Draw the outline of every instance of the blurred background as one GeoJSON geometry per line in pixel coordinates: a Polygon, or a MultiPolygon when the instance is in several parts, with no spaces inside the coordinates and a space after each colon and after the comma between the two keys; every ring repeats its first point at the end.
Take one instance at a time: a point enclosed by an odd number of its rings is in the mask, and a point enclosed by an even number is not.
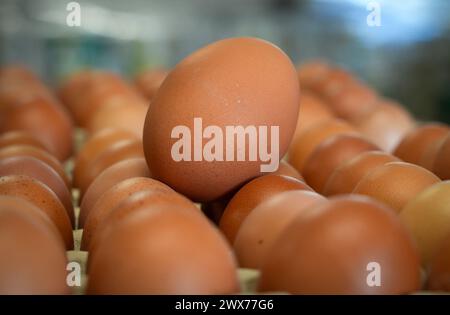
{"type": "Polygon", "coordinates": [[[66,20],[69,13],[66,6],[72,1],[56,0],[1,0],[0,5],[0,64],[23,64],[29,66],[51,85],[57,85],[60,80],[73,71],[88,67],[110,69],[130,78],[146,68],[171,67],[192,51],[212,41],[231,36],[257,36],[273,42],[281,47],[297,64],[313,59],[324,59],[347,68],[376,88],[381,94],[396,99],[410,109],[415,116],[422,120],[437,120],[450,123],[450,1],[444,0],[373,1],[365,0],[185,0],[79,0],[81,16],[81,26],[68,27],[66,20]],[[367,18],[371,13],[370,4],[374,2],[379,5],[381,26],[368,26],[367,18]]]}

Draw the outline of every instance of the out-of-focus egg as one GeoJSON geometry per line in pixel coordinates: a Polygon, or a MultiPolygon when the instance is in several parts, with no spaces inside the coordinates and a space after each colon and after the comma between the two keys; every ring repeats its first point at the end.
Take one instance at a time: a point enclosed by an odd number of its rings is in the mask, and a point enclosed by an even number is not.
{"type": "Polygon", "coordinates": [[[279,164],[278,170],[272,173],[274,175],[280,175],[289,176],[303,181],[304,180],[302,175],[291,165],[287,162],[282,160],[279,164]]]}
{"type": "Polygon", "coordinates": [[[116,206],[122,201],[134,193],[139,191],[148,190],[157,190],[169,194],[175,193],[170,187],[158,181],[149,178],[139,177],[130,178],[116,184],[102,194],[98,199],[90,210],[85,216],[83,235],[81,245],[81,250],[86,250],[89,248],[89,244],[98,226],[114,208],[116,206]]]}
{"type": "Polygon", "coordinates": [[[410,231],[415,239],[420,251],[423,265],[427,266],[434,254],[436,254],[439,247],[444,239],[450,232],[450,181],[444,181],[428,188],[418,195],[407,204],[400,213],[400,219],[410,231]]]}
{"type": "Polygon", "coordinates": [[[326,99],[331,109],[332,109],[336,116],[351,121],[356,121],[373,110],[377,104],[377,95],[375,91],[359,82],[345,85],[339,92],[329,95],[326,99]]]}
{"type": "Polygon", "coordinates": [[[144,95],[147,100],[151,100],[154,96],[169,72],[164,69],[154,69],[150,70],[144,71],[137,75],[135,79],[135,85],[142,95],[144,95]]]}
{"type": "Polygon", "coordinates": [[[346,69],[334,67],[329,70],[324,77],[324,78],[311,87],[312,90],[322,97],[327,98],[334,95],[339,93],[349,85],[354,84],[356,80],[346,69]]]}
{"type": "Polygon", "coordinates": [[[110,128],[126,130],[136,135],[140,139],[142,138],[144,122],[148,107],[145,103],[137,102],[132,99],[128,99],[116,104],[112,104],[107,106],[104,106],[95,113],[89,121],[87,128],[91,133],[99,132],[101,130],[110,128]]]}
{"type": "Polygon", "coordinates": [[[49,151],[47,147],[39,139],[35,137],[32,133],[25,131],[15,130],[17,131],[12,131],[4,133],[0,135],[0,149],[8,146],[15,145],[28,145],[36,147],[44,150],[49,151]]]}
{"type": "Polygon", "coordinates": [[[450,132],[448,135],[442,143],[437,151],[436,157],[434,162],[433,165],[433,172],[437,175],[442,179],[445,180],[450,179],[450,132]]]}
{"type": "Polygon", "coordinates": [[[300,104],[299,115],[295,132],[292,141],[296,141],[295,140],[303,130],[307,130],[309,127],[322,121],[328,120],[334,117],[334,115],[327,105],[321,99],[310,92],[303,91],[300,98],[300,104]]]}
{"type": "Polygon", "coordinates": [[[281,193],[262,203],[252,210],[242,224],[236,236],[233,246],[240,266],[246,268],[252,268],[259,269],[262,265],[266,256],[276,240],[279,236],[293,219],[307,209],[320,202],[327,202],[324,197],[314,192],[295,190],[281,193]]]}
{"type": "Polygon", "coordinates": [[[264,175],[251,181],[242,187],[233,197],[228,204],[224,211],[219,224],[220,228],[231,244],[233,244],[237,233],[242,223],[251,211],[262,202],[282,192],[290,190],[312,190],[308,185],[301,181],[291,177],[276,175],[264,175]]]}
{"type": "Polygon", "coordinates": [[[354,189],[353,193],[358,194],[367,195],[385,203],[398,212],[400,212],[407,203],[428,187],[439,182],[439,178],[429,171],[413,164],[402,162],[390,162],[378,167],[374,169],[364,177],[361,180],[354,189]]]}
{"type": "Polygon", "coordinates": [[[381,204],[361,196],[347,196],[329,199],[329,201],[312,208],[303,215],[299,215],[284,231],[271,248],[263,265],[259,285],[259,291],[282,291],[297,294],[403,294],[413,292],[420,288],[420,261],[414,242],[393,211],[381,204]]]}
{"type": "Polygon", "coordinates": [[[136,158],[143,157],[144,155],[142,146],[142,142],[139,140],[123,140],[112,145],[108,148],[103,151],[96,159],[92,160],[90,164],[86,167],[82,183],[81,181],[79,186],[80,192],[80,196],[83,197],[86,191],[94,179],[100,175],[102,171],[116,163],[130,158],[136,158]]]}
{"type": "Polygon", "coordinates": [[[306,162],[303,169],[303,174],[307,183],[316,191],[322,193],[325,186],[329,178],[335,169],[339,167],[343,163],[365,151],[373,151],[378,150],[378,147],[369,141],[357,135],[337,135],[327,139],[320,144],[309,157],[306,162]]]}
{"type": "Polygon", "coordinates": [[[388,152],[392,152],[404,136],[415,127],[415,123],[413,117],[400,105],[392,101],[384,100],[379,102],[373,110],[363,117],[354,122],[356,128],[381,148],[388,152]]]}
{"type": "Polygon", "coordinates": [[[427,123],[412,130],[408,133],[405,136],[397,146],[393,154],[406,162],[416,164],[425,167],[425,165],[420,165],[425,153],[428,152],[433,144],[441,139],[450,132],[450,128],[444,124],[434,123],[427,123]]]}
{"type": "Polygon", "coordinates": [[[263,165],[267,163],[261,154],[262,150],[269,149],[268,144],[276,144],[276,154],[272,150],[272,161],[275,156],[282,157],[286,152],[291,141],[297,122],[300,90],[296,70],[288,56],[281,49],[266,41],[254,38],[232,38],[221,40],[201,48],[183,60],[170,72],[153,99],[146,118],[143,137],[145,154],[152,175],[193,200],[203,202],[214,200],[237,188],[252,178],[264,172],[263,165]],[[201,135],[204,127],[207,135],[211,130],[215,150],[209,152],[205,141],[205,147],[192,150],[202,154],[200,161],[195,161],[199,157],[188,156],[187,150],[180,160],[172,154],[180,143],[188,141],[187,134],[192,133],[192,140],[199,135],[199,123],[201,118],[201,135]],[[255,136],[237,147],[239,140],[231,147],[230,125],[236,132],[236,125],[254,130],[255,136]],[[243,157],[244,161],[239,161],[240,152],[250,152],[250,146],[255,146],[256,136],[259,140],[265,135],[268,139],[266,145],[260,144],[256,158],[243,157]],[[185,131],[177,138],[176,133],[181,130],[185,131]]]}
{"type": "Polygon", "coordinates": [[[62,179],[66,185],[69,190],[71,187],[70,181],[61,163],[53,156],[46,151],[33,146],[27,145],[11,145],[0,150],[0,160],[5,159],[11,157],[26,156],[33,157],[45,163],[55,170],[62,179]]]}
{"type": "Polygon", "coordinates": [[[292,144],[289,151],[288,162],[301,173],[302,173],[304,165],[311,154],[324,140],[334,135],[342,134],[357,133],[349,124],[341,120],[333,119],[327,121],[321,122],[314,125],[300,133],[297,139],[292,144]]]}
{"type": "Polygon", "coordinates": [[[91,210],[95,203],[103,193],[116,184],[126,179],[136,177],[150,177],[148,167],[144,158],[131,158],[118,162],[107,168],[97,177],[95,179],[91,184],[84,195],[80,206],[80,210],[78,226],[83,227],[87,215],[91,210]]]}
{"type": "Polygon", "coordinates": [[[52,221],[58,229],[68,250],[73,249],[73,237],[70,219],[64,207],[54,192],[44,184],[30,177],[22,175],[13,175],[9,176],[4,176],[0,177],[0,195],[16,196],[25,199],[42,210],[52,221]]]}
{"type": "Polygon", "coordinates": [[[425,168],[433,172],[434,170],[434,163],[436,159],[437,154],[446,138],[446,135],[442,138],[432,142],[427,148],[424,152],[421,160],[419,164],[420,165],[425,168]]]}
{"type": "Polygon", "coordinates": [[[73,179],[73,183],[75,187],[80,187],[81,183],[85,181],[84,176],[86,169],[90,164],[94,160],[104,151],[115,143],[125,140],[137,139],[136,136],[131,133],[130,132],[118,129],[106,129],[92,135],[86,142],[78,153],[75,160],[74,164],[73,179]]]}
{"type": "Polygon", "coordinates": [[[302,88],[313,88],[318,85],[321,81],[325,79],[327,75],[332,69],[326,62],[319,60],[313,60],[299,66],[298,71],[298,75],[300,84],[302,88]]]}
{"type": "MultiPolygon", "coordinates": [[[[102,214],[103,216],[95,230],[90,241],[87,249],[91,258],[92,258],[98,244],[98,240],[102,238],[103,230],[106,230],[124,219],[129,214],[142,208],[151,210],[154,207],[158,207],[162,205],[179,206],[197,212],[199,216],[203,216],[195,205],[195,204],[185,197],[175,192],[170,193],[163,189],[143,189],[145,190],[135,192],[121,201],[109,211],[102,214]]],[[[90,262],[92,259],[88,260],[88,268],[90,262]]]]}
{"type": "Polygon", "coordinates": [[[137,97],[137,93],[120,78],[117,74],[110,72],[98,70],[86,70],[76,73],[67,79],[60,88],[60,96],[64,103],[70,111],[78,125],[85,127],[95,112],[110,102],[115,102],[114,98],[131,97],[137,97]]]}
{"type": "Polygon", "coordinates": [[[377,167],[390,162],[401,161],[392,155],[379,151],[370,151],[368,152],[364,152],[353,158],[348,160],[348,162],[343,164],[337,168],[335,170],[329,178],[323,191],[324,196],[328,196],[342,194],[350,194],[355,188],[359,181],[377,167]]]}
{"type": "Polygon", "coordinates": [[[36,97],[24,103],[4,107],[0,109],[0,132],[4,132],[14,130],[24,130],[34,134],[59,160],[63,161],[70,157],[72,152],[73,136],[73,126],[69,116],[59,104],[55,103],[51,103],[48,99],[36,97]]]}
{"type": "Polygon", "coordinates": [[[441,244],[435,255],[433,257],[430,264],[430,268],[427,285],[427,289],[435,291],[441,291],[450,292],[450,232],[441,244]]]}
{"type": "Polygon", "coordinates": [[[67,260],[64,245],[57,233],[56,229],[46,216],[42,214],[40,209],[23,199],[0,195],[0,294],[70,294],[70,289],[66,284],[66,268],[67,260]]]}
{"type": "Polygon", "coordinates": [[[72,224],[72,227],[75,227],[75,218],[71,195],[64,182],[55,170],[45,163],[40,160],[30,156],[17,156],[3,159],[0,159],[0,176],[15,175],[27,175],[39,181],[47,186],[55,193],[66,210],[72,224]]]}
{"type": "Polygon", "coordinates": [[[235,260],[231,250],[219,232],[203,217],[197,213],[178,205],[163,204],[159,206],[144,206],[141,211],[137,210],[130,213],[103,233],[90,263],[89,279],[87,289],[87,294],[226,294],[237,293],[239,289],[235,260]]]}

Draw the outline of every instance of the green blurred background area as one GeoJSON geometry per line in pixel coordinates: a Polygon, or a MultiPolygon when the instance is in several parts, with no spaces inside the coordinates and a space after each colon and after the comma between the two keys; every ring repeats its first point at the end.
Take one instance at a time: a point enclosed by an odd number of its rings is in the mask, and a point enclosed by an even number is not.
{"type": "Polygon", "coordinates": [[[231,36],[257,36],[273,42],[278,45],[297,63],[319,58],[344,66],[365,80],[382,94],[397,100],[409,108],[418,119],[450,122],[450,1],[442,0],[377,1],[361,0],[181,0],[80,0],[81,26],[69,27],[66,22],[68,1],[54,0],[1,0],[0,5],[0,64],[24,64],[30,67],[50,84],[55,85],[66,75],[78,69],[89,67],[110,69],[130,78],[143,69],[162,66],[171,67],[192,51],[212,41],[231,36]],[[381,25],[373,28],[367,24],[367,17],[371,12],[367,6],[374,1],[380,8],[381,25]]]}

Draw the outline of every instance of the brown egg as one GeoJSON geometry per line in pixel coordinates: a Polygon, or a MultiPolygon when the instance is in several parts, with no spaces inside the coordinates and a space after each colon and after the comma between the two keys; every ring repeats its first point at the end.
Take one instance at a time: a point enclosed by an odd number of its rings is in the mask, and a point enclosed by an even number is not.
{"type": "Polygon", "coordinates": [[[142,208],[151,210],[152,208],[162,206],[160,205],[179,206],[197,212],[199,216],[202,216],[198,208],[190,200],[179,194],[174,192],[168,193],[168,191],[161,189],[149,189],[135,192],[112,207],[110,211],[105,212],[96,229],[90,241],[87,249],[89,252],[90,258],[88,261],[88,268],[98,244],[98,240],[102,238],[102,233],[109,233],[104,231],[113,227],[131,213],[142,208]]]}
{"type": "Polygon", "coordinates": [[[317,96],[310,92],[303,91],[300,98],[300,104],[299,115],[295,132],[293,138],[292,142],[298,137],[303,130],[307,130],[311,126],[322,121],[328,120],[334,117],[334,115],[326,103],[325,103],[317,96]]]}
{"type": "Polygon", "coordinates": [[[30,177],[22,175],[13,175],[9,176],[4,176],[0,177],[0,195],[16,196],[23,198],[39,208],[45,213],[46,213],[58,229],[68,250],[73,249],[73,238],[72,229],[69,216],[63,206],[54,192],[44,184],[30,177]]]}
{"type": "Polygon", "coordinates": [[[303,176],[291,165],[287,162],[282,160],[279,164],[278,170],[272,173],[274,175],[281,175],[288,176],[304,181],[303,176]]]}
{"type": "Polygon", "coordinates": [[[57,159],[47,152],[43,150],[33,146],[27,145],[11,145],[0,150],[0,159],[3,159],[11,157],[26,156],[33,157],[45,163],[55,170],[62,179],[66,185],[69,190],[71,188],[71,184],[69,179],[61,163],[57,159]]]}
{"type": "Polygon", "coordinates": [[[420,260],[413,241],[392,210],[368,198],[360,196],[346,196],[332,199],[313,208],[303,215],[298,216],[286,229],[271,248],[263,265],[259,285],[259,291],[280,291],[298,294],[402,294],[414,292],[420,288],[420,260]]]}
{"type": "Polygon", "coordinates": [[[56,233],[53,224],[42,214],[40,209],[23,199],[0,195],[0,294],[4,295],[17,294],[70,294],[70,289],[66,284],[66,266],[67,262],[64,244],[56,233]]]}
{"type": "Polygon", "coordinates": [[[142,95],[144,95],[147,100],[151,100],[154,96],[169,72],[164,69],[153,69],[151,70],[147,70],[142,72],[136,76],[135,81],[135,85],[142,95]]]}
{"type": "Polygon", "coordinates": [[[322,142],[310,155],[305,164],[303,170],[303,174],[307,183],[317,192],[322,193],[327,182],[332,173],[341,165],[350,159],[357,156],[362,153],[368,151],[374,151],[379,149],[373,143],[357,135],[346,135],[344,134],[331,137],[322,142]]]}
{"type": "Polygon", "coordinates": [[[429,171],[413,164],[402,162],[390,162],[378,167],[374,169],[361,180],[354,189],[353,193],[358,194],[367,195],[387,204],[399,213],[407,203],[428,187],[440,181],[439,178],[429,171]]]}
{"type": "Polygon", "coordinates": [[[348,160],[348,162],[343,164],[337,168],[335,170],[329,178],[322,193],[327,196],[342,194],[350,194],[361,180],[374,169],[387,163],[392,162],[401,161],[392,155],[379,151],[370,151],[368,152],[364,152],[348,160]]]}
{"type": "Polygon", "coordinates": [[[242,187],[233,197],[228,204],[221,218],[219,225],[220,228],[231,244],[233,244],[237,233],[242,223],[251,211],[262,202],[281,192],[292,190],[312,190],[308,185],[301,181],[291,177],[276,175],[264,175],[251,181],[242,187]]]}
{"type": "Polygon", "coordinates": [[[36,97],[26,102],[0,108],[0,132],[4,132],[14,130],[24,130],[32,133],[49,148],[49,149],[59,160],[63,161],[70,157],[72,152],[73,136],[73,126],[69,116],[59,104],[55,102],[51,103],[48,99],[41,97],[36,97]]]}
{"type": "Polygon", "coordinates": [[[318,85],[321,81],[325,79],[328,74],[332,69],[328,64],[323,61],[319,60],[313,60],[301,65],[298,70],[298,75],[301,88],[313,88],[318,85]]]}
{"type": "Polygon", "coordinates": [[[137,93],[120,78],[117,74],[105,71],[97,70],[88,70],[76,74],[65,82],[60,89],[60,95],[64,102],[71,112],[78,125],[85,127],[95,112],[109,102],[113,102],[116,97],[122,98],[123,96],[132,97],[137,97],[137,93]]]}
{"type": "Polygon", "coordinates": [[[137,191],[148,190],[156,190],[170,194],[175,193],[170,187],[158,181],[149,178],[139,177],[127,179],[113,186],[101,195],[96,202],[89,213],[86,213],[85,217],[83,235],[81,245],[81,250],[86,250],[89,248],[89,244],[98,226],[114,208],[116,206],[122,201],[137,191]]]}
{"type": "Polygon", "coordinates": [[[354,84],[356,80],[355,80],[351,73],[346,70],[342,68],[334,67],[326,73],[325,77],[312,87],[312,90],[322,97],[327,98],[341,92],[341,90],[345,89],[348,85],[354,84]]]}
{"type": "Polygon", "coordinates": [[[110,128],[126,130],[132,133],[141,140],[142,137],[144,122],[148,107],[143,101],[139,100],[138,101],[129,98],[115,104],[110,104],[99,109],[91,118],[86,128],[92,133],[98,132],[101,130],[110,128]]]}
{"type": "Polygon", "coordinates": [[[45,163],[40,160],[30,156],[18,156],[0,159],[0,176],[15,175],[26,175],[35,179],[46,185],[49,188],[55,193],[60,201],[63,205],[71,221],[73,227],[75,227],[75,217],[72,202],[72,197],[64,182],[55,170],[45,163]]]}
{"type": "Polygon", "coordinates": [[[259,269],[262,265],[271,248],[277,239],[293,220],[304,211],[321,202],[327,202],[324,197],[314,192],[295,190],[281,193],[262,203],[252,210],[242,224],[236,236],[234,243],[234,248],[240,267],[259,269]]]}
{"type": "Polygon", "coordinates": [[[103,152],[95,159],[89,164],[85,171],[84,178],[84,182],[81,183],[79,188],[80,190],[80,196],[83,197],[86,191],[94,179],[100,175],[102,171],[116,163],[130,158],[134,158],[143,157],[142,141],[138,140],[124,140],[114,144],[107,149],[103,152]]]}
{"type": "Polygon", "coordinates": [[[409,202],[400,213],[400,218],[413,236],[418,246],[421,256],[423,265],[427,266],[432,258],[437,252],[439,247],[445,238],[450,232],[450,181],[444,181],[428,188],[422,192],[409,202]]]}
{"type": "Polygon", "coordinates": [[[404,136],[416,126],[413,117],[400,105],[392,101],[384,100],[377,104],[373,111],[364,117],[354,122],[357,129],[385,151],[392,152],[404,136]]]}
{"type": "Polygon", "coordinates": [[[289,151],[288,162],[301,173],[302,173],[304,165],[311,154],[323,141],[332,136],[340,134],[348,134],[355,133],[355,130],[347,123],[343,121],[335,119],[321,122],[312,126],[306,130],[300,133],[297,139],[292,143],[289,151]]]}
{"type": "MultiPolygon", "coordinates": [[[[288,56],[276,46],[266,41],[254,38],[232,38],[221,40],[201,48],[180,62],[169,74],[153,99],[146,118],[143,137],[145,154],[151,172],[154,176],[193,200],[202,202],[214,200],[237,188],[244,183],[265,171],[265,166],[270,169],[274,164],[268,164],[282,158],[287,150],[296,127],[299,105],[299,84],[296,70],[288,56]],[[210,130],[215,137],[206,143],[194,146],[195,158],[186,151],[176,153],[176,148],[188,140],[188,134],[203,135],[202,128],[199,128],[200,118],[207,135],[210,130]],[[256,150],[256,137],[260,141],[262,136],[273,146],[270,162],[264,160],[262,152],[268,149],[267,145],[258,145],[258,153],[253,160],[245,154],[243,161],[239,161],[242,152],[250,152],[250,147],[256,150]],[[236,126],[240,126],[254,131],[252,139],[244,143],[231,145],[231,137],[235,138],[236,126]],[[182,130],[183,135],[172,137],[172,132],[176,133],[182,130]]],[[[238,132],[238,138],[242,140],[242,133],[238,132]]]]}
{"type": "Polygon", "coordinates": [[[443,240],[436,253],[433,257],[430,264],[430,269],[427,286],[427,290],[450,292],[450,232],[447,237],[443,240]]]}
{"type": "Polygon", "coordinates": [[[352,121],[358,121],[360,118],[374,110],[377,105],[377,95],[375,91],[359,82],[354,82],[356,83],[347,84],[336,93],[329,95],[326,99],[330,107],[334,112],[337,117],[352,121]]]}
{"type": "Polygon", "coordinates": [[[87,290],[88,294],[224,294],[238,293],[239,289],[235,260],[231,250],[219,232],[201,216],[188,209],[178,205],[166,204],[154,207],[144,206],[141,211],[133,211],[108,230],[98,242],[98,246],[90,264],[89,280],[87,290]]]}
{"type": "Polygon", "coordinates": [[[424,167],[425,165],[420,164],[424,157],[424,154],[430,150],[432,145],[444,137],[450,132],[450,128],[444,124],[434,123],[427,123],[416,128],[407,133],[396,148],[393,154],[406,162],[416,164],[424,167]]]}
{"type": "Polygon", "coordinates": [[[75,160],[74,164],[73,179],[73,183],[75,187],[80,187],[81,182],[87,181],[84,178],[86,171],[91,162],[94,160],[102,153],[111,146],[116,143],[125,140],[137,139],[135,135],[127,131],[115,129],[106,129],[92,135],[86,142],[78,153],[75,160]]]}
{"type": "Polygon", "coordinates": [[[434,162],[433,165],[433,172],[437,175],[442,179],[445,180],[450,179],[450,132],[443,141],[440,147],[437,151],[436,157],[434,162]]]}
{"type": "Polygon", "coordinates": [[[432,142],[427,148],[423,154],[423,155],[420,162],[419,161],[419,165],[433,172],[434,170],[434,163],[436,159],[436,157],[443,143],[446,139],[446,135],[444,137],[432,142]]]}
{"type": "Polygon", "coordinates": [[[90,213],[93,206],[103,193],[116,184],[126,179],[136,177],[150,177],[148,167],[144,158],[131,158],[118,162],[107,168],[96,177],[84,194],[80,207],[80,211],[78,225],[79,227],[83,227],[88,213],[90,213]]]}
{"type": "Polygon", "coordinates": [[[26,131],[22,131],[16,130],[17,131],[12,131],[4,133],[0,135],[0,149],[8,146],[17,145],[28,145],[36,147],[44,150],[49,151],[46,146],[31,133],[26,131]]]}

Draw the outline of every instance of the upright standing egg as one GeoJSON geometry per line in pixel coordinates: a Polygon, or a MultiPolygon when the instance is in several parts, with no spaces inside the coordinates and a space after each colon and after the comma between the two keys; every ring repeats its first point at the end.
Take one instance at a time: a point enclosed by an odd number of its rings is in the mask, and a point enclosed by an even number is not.
{"type": "Polygon", "coordinates": [[[167,76],[151,103],[146,118],[143,137],[145,154],[152,174],[158,179],[166,183],[179,192],[197,201],[210,201],[226,194],[264,171],[271,171],[272,166],[276,166],[287,150],[296,126],[299,106],[299,84],[296,70],[291,61],[285,53],[273,44],[256,38],[230,38],[213,43],[198,50],[179,63],[167,76]]]}

